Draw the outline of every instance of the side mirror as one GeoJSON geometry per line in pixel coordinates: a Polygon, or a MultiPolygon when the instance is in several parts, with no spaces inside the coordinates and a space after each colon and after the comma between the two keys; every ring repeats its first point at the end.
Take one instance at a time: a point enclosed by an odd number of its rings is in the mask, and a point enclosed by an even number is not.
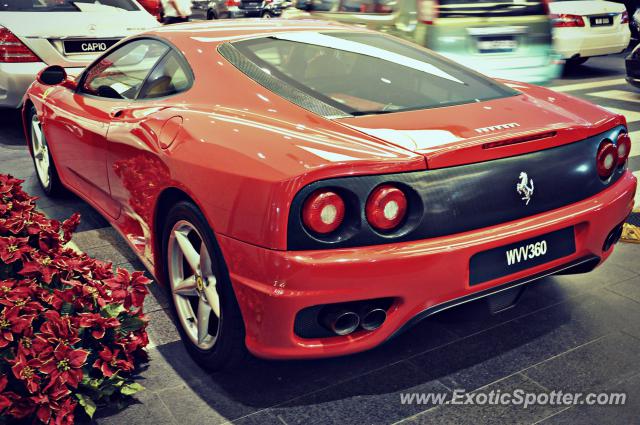
{"type": "Polygon", "coordinates": [[[67,74],[65,70],[62,66],[56,65],[52,65],[42,70],[38,75],[37,79],[39,83],[52,86],[61,84],[67,80],[67,74]]]}

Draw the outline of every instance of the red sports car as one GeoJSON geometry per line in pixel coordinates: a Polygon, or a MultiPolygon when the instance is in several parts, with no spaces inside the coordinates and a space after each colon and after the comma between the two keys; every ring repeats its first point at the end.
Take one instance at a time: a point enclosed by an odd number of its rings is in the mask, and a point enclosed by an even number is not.
{"type": "Polygon", "coordinates": [[[313,358],[348,354],[375,347],[429,314],[486,296],[495,310],[509,306],[526,283],[550,274],[588,272],[607,258],[620,236],[622,224],[632,209],[636,180],[626,166],[631,145],[624,117],[583,101],[536,86],[489,79],[429,51],[387,35],[330,23],[309,21],[179,24],[123,40],[73,80],[59,67],[46,68],[29,90],[24,103],[25,129],[38,177],[47,193],[55,194],[65,187],[78,194],[110,220],[152,272],[170,291],[181,335],[193,356],[206,367],[219,369],[245,350],[265,358],[313,358]]]}

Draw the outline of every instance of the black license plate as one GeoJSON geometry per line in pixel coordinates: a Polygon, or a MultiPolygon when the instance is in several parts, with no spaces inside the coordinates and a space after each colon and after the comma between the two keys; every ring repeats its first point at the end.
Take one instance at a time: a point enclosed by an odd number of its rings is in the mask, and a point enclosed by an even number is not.
{"type": "Polygon", "coordinates": [[[66,54],[95,53],[100,53],[105,51],[115,44],[120,40],[117,39],[95,39],[91,40],[64,40],[64,49],[66,54]]]}
{"type": "Polygon", "coordinates": [[[609,26],[613,25],[613,17],[611,16],[592,16],[594,17],[590,17],[590,23],[592,27],[601,26],[609,26]]]}
{"type": "Polygon", "coordinates": [[[573,254],[576,250],[575,243],[574,228],[570,227],[561,230],[475,254],[470,261],[470,285],[475,285],[528,269],[573,254]]]}

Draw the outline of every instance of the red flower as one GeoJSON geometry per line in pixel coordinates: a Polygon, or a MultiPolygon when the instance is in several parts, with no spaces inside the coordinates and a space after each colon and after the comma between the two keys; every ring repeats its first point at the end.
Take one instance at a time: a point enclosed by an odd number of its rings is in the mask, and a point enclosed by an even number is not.
{"type": "Polygon", "coordinates": [[[15,377],[23,382],[29,392],[34,393],[40,389],[40,381],[41,379],[37,372],[42,365],[41,361],[37,359],[33,359],[27,360],[26,356],[21,352],[19,351],[17,356],[13,361],[12,370],[15,377]]]}
{"type": "Polygon", "coordinates": [[[33,344],[35,350],[39,352],[48,352],[52,351],[52,347],[59,344],[71,346],[79,342],[81,338],[78,338],[77,331],[73,328],[69,317],[60,315],[57,311],[51,310],[43,314],[47,321],[40,326],[40,333],[36,334],[33,344]]]}
{"type": "Polygon", "coordinates": [[[31,315],[20,315],[20,309],[17,307],[5,307],[0,316],[0,348],[6,347],[10,343],[14,341],[14,335],[21,335],[26,328],[30,327],[34,317],[31,315]]]}
{"type": "Polygon", "coordinates": [[[71,217],[63,222],[62,225],[63,236],[62,240],[65,244],[71,240],[72,234],[76,229],[80,223],[80,213],[74,213],[71,217]]]}
{"type": "MultiPolygon", "coordinates": [[[[68,401],[71,399],[68,397],[71,392],[65,385],[58,385],[50,387],[45,393],[40,393],[32,397],[31,398],[37,406],[36,411],[36,417],[42,422],[46,424],[50,423],[52,417],[57,418],[67,415],[75,408],[75,404],[69,411],[68,401]]],[[[71,415],[71,422],[67,422],[71,424],[73,423],[73,415],[71,415]]],[[[53,423],[56,423],[55,419],[53,423]]]]}
{"type": "Polygon", "coordinates": [[[133,370],[134,365],[130,360],[118,358],[120,351],[119,349],[111,350],[105,346],[99,354],[99,358],[94,362],[93,367],[99,369],[105,377],[109,377],[119,371],[125,371],[127,372],[133,370]]]}
{"type": "Polygon", "coordinates": [[[19,398],[18,394],[11,392],[5,392],[6,387],[8,382],[8,377],[5,375],[0,375],[0,414],[4,410],[10,407],[13,403],[13,401],[19,398]]]}
{"type": "Polygon", "coordinates": [[[48,255],[44,254],[35,253],[31,255],[32,260],[24,263],[22,270],[21,269],[18,274],[29,277],[40,278],[49,285],[52,281],[54,275],[58,274],[58,269],[54,266],[52,258],[48,255]]]}
{"type": "Polygon", "coordinates": [[[7,264],[15,262],[22,259],[28,252],[32,251],[32,247],[28,245],[28,238],[17,238],[13,236],[7,237],[0,237],[0,260],[7,264]]]}
{"type": "Polygon", "coordinates": [[[50,375],[51,381],[47,389],[52,386],[57,382],[64,384],[68,384],[76,389],[83,376],[82,367],[85,363],[90,351],[79,349],[75,349],[63,344],[59,344],[53,351],[49,357],[43,360],[43,363],[40,369],[41,372],[50,375]]]}
{"type": "Polygon", "coordinates": [[[78,316],[80,316],[79,325],[82,328],[91,328],[92,336],[96,339],[102,339],[104,336],[107,329],[117,328],[121,324],[117,318],[107,318],[103,317],[99,314],[95,313],[82,313],[78,316]]]}
{"type": "Polygon", "coordinates": [[[114,278],[105,280],[105,284],[112,290],[112,296],[115,302],[119,302],[123,299],[125,309],[130,310],[132,306],[137,309],[141,308],[145,297],[148,293],[147,286],[151,281],[145,277],[143,272],[135,272],[131,274],[125,269],[118,269],[114,278]]]}

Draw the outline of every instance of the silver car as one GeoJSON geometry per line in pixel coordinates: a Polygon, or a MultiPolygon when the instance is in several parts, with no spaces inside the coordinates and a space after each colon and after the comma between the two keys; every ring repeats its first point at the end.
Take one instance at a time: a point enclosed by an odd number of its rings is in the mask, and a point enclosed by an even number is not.
{"type": "Polygon", "coordinates": [[[39,71],[49,65],[61,65],[72,75],[78,73],[90,62],[124,37],[158,26],[158,22],[134,0],[3,0],[0,4],[0,107],[11,108],[20,108],[25,91],[34,80],[39,71]]]}

